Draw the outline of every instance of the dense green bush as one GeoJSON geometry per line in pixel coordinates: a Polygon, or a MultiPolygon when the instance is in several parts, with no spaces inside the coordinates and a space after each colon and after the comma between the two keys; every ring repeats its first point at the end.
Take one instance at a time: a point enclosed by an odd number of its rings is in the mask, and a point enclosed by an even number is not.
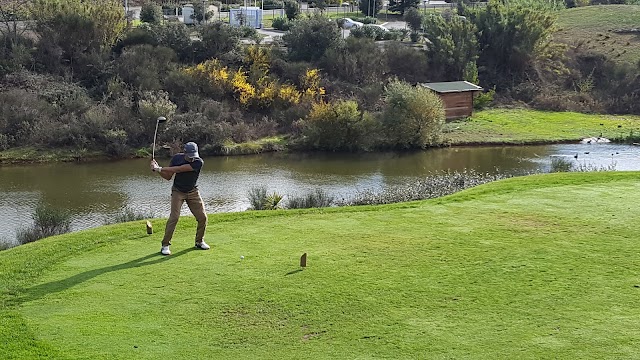
{"type": "Polygon", "coordinates": [[[382,119],[387,143],[391,147],[404,149],[413,148],[423,148],[437,144],[445,120],[445,116],[442,101],[435,93],[420,86],[414,87],[407,83],[399,81],[393,81],[386,87],[386,103],[382,119]]]}
{"type": "Polygon", "coordinates": [[[386,61],[389,66],[389,70],[390,74],[395,76],[399,79],[409,82],[427,82],[429,79],[428,59],[425,51],[421,48],[411,47],[399,42],[392,42],[386,45],[384,53],[386,57],[386,61]]]}
{"type": "Polygon", "coordinates": [[[33,49],[35,45],[33,40],[20,34],[8,34],[6,35],[0,34],[0,76],[2,76],[28,67],[32,62],[33,54],[33,49]]]}
{"type": "Polygon", "coordinates": [[[422,25],[425,32],[424,36],[429,40],[430,45],[427,51],[431,70],[437,75],[434,80],[441,81],[458,81],[462,79],[477,83],[477,79],[469,78],[465,78],[469,65],[475,70],[478,56],[478,42],[476,37],[477,29],[475,25],[471,22],[456,16],[447,21],[440,15],[433,14],[425,17],[422,25]]]}
{"type": "Polygon", "coordinates": [[[308,18],[294,20],[289,32],[284,35],[283,39],[288,48],[290,59],[294,60],[315,61],[320,59],[328,49],[337,47],[341,41],[341,35],[339,30],[333,21],[321,15],[315,15],[308,18]]]}
{"type": "Polygon", "coordinates": [[[61,210],[45,204],[40,203],[36,208],[32,216],[34,223],[31,227],[18,230],[17,235],[18,243],[23,244],[36,241],[43,238],[66,233],[71,232],[71,214],[65,210],[61,210]]]}
{"type": "MultiPolygon", "coordinates": [[[[322,61],[323,68],[330,74],[348,82],[356,84],[364,84],[383,81],[385,75],[388,71],[388,67],[386,62],[386,58],[381,49],[369,38],[360,38],[353,36],[347,39],[344,43],[334,48],[328,49],[322,61]]],[[[352,31],[352,33],[361,29],[357,29],[352,31]]]]}
{"type": "Polygon", "coordinates": [[[172,49],[181,61],[186,62],[194,62],[194,49],[189,28],[185,24],[178,22],[167,22],[162,24],[150,26],[142,27],[151,34],[152,34],[156,44],[150,44],[153,45],[160,45],[172,49]]]}
{"type": "Polygon", "coordinates": [[[231,56],[236,55],[239,45],[239,41],[243,34],[244,29],[232,26],[226,23],[220,22],[214,22],[203,27],[200,31],[202,42],[202,49],[203,53],[199,55],[199,60],[214,58],[223,58],[227,59],[231,56]]]}
{"type": "Polygon", "coordinates": [[[151,2],[144,2],[141,8],[140,15],[140,21],[153,24],[160,24],[163,19],[163,12],[161,6],[151,2]]]}
{"type": "Polygon", "coordinates": [[[172,49],[161,46],[155,47],[151,45],[134,45],[124,49],[122,53],[115,61],[115,72],[124,82],[134,89],[147,90],[159,90],[163,89],[163,80],[174,66],[174,64],[177,60],[176,54],[172,49]]]}
{"type": "Polygon", "coordinates": [[[300,14],[300,6],[297,1],[291,0],[287,0],[283,2],[285,3],[284,4],[286,16],[289,21],[295,20],[300,14]]]}
{"type": "Polygon", "coordinates": [[[272,23],[272,25],[275,30],[287,31],[291,28],[291,23],[287,18],[283,17],[278,17],[280,18],[275,18],[272,23]]]}
{"type": "Polygon", "coordinates": [[[410,29],[414,32],[418,32],[422,30],[422,25],[424,18],[423,14],[416,8],[410,8],[405,12],[404,17],[405,20],[410,29]]]}
{"type": "Polygon", "coordinates": [[[300,125],[302,129],[303,141],[308,148],[321,150],[336,151],[352,151],[369,149],[375,140],[375,124],[370,115],[359,110],[356,101],[341,100],[333,103],[322,103],[314,104],[310,113],[300,125]]]}
{"type": "Polygon", "coordinates": [[[51,122],[52,116],[56,113],[54,108],[50,104],[33,93],[20,89],[13,89],[0,93],[0,131],[4,136],[4,140],[9,147],[31,144],[33,134],[40,123],[51,122]]]}

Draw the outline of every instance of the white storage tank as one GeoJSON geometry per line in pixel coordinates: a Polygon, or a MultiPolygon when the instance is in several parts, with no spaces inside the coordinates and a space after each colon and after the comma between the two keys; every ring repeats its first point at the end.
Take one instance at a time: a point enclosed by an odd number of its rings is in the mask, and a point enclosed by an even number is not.
{"type": "Polygon", "coordinates": [[[262,10],[258,7],[240,7],[239,9],[230,9],[230,24],[234,26],[247,26],[252,27],[257,29],[262,27],[262,10]]]}
{"type": "Polygon", "coordinates": [[[194,8],[192,4],[187,4],[183,5],[182,10],[183,22],[186,24],[193,24],[195,23],[195,19],[193,19],[194,12],[194,8]]]}

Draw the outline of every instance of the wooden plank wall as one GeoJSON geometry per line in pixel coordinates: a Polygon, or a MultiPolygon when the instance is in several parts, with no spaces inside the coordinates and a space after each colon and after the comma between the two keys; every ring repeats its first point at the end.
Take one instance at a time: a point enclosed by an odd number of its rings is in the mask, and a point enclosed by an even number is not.
{"type": "Polygon", "coordinates": [[[445,114],[447,119],[450,119],[463,117],[467,117],[472,115],[473,105],[473,91],[468,92],[448,93],[439,94],[443,101],[445,109],[445,114]]]}

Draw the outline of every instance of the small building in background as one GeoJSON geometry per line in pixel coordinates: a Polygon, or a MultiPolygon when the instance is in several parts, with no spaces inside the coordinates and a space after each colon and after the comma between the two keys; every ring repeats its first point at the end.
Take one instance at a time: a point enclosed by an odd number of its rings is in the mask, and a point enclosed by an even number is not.
{"type": "Polygon", "coordinates": [[[195,12],[194,7],[192,4],[186,4],[182,6],[182,15],[184,24],[191,25],[195,23],[194,16],[195,12]]]}
{"type": "Polygon", "coordinates": [[[257,29],[262,28],[263,19],[262,12],[261,8],[257,7],[241,7],[237,9],[230,9],[230,25],[237,26],[246,26],[251,27],[257,29]]]}
{"type": "Polygon", "coordinates": [[[446,82],[426,83],[420,84],[420,85],[437,93],[443,101],[446,119],[452,119],[471,116],[473,111],[473,103],[474,95],[479,91],[483,91],[482,87],[476,85],[466,81],[457,81],[453,82],[446,82]]]}

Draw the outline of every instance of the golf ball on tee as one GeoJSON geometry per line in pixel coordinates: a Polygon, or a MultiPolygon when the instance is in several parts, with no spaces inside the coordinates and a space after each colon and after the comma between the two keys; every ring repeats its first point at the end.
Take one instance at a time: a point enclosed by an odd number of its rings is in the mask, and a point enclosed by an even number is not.
{"type": "Polygon", "coordinates": [[[240,259],[244,259],[244,256],[240,256],[240,259]]]}

